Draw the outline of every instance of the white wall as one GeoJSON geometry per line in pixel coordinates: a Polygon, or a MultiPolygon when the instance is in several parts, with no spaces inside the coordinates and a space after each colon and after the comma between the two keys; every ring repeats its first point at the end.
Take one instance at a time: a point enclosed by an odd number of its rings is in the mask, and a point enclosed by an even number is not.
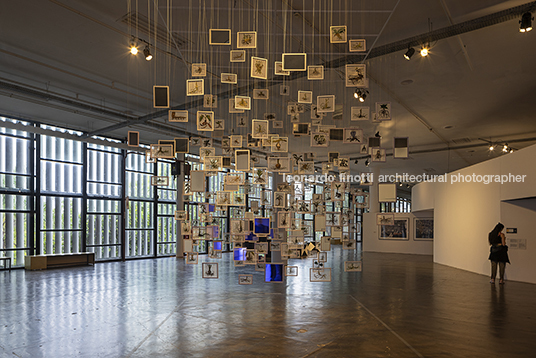
{"type": "MultiPolygon", "coordinates": [[[[439,263],[482,274],[489,275],[490,265],[488,260],[489,248],[487,236],[499,220],[507,227],[512,227],[511,223],[523,227],[528,234],[536,232],[525,227],[531,222],[536,222],[531,210],[518,208],[512,210],[514,216],[508,213],[501,201],[515,199],[527,198],[536,196],[536,168],[533,163],[536,156],[536,146],[532,146],[517,152],[505,155],[449,174],[449,183],[422,183],[415,186],[412,195],[412,206],[414,210],[429,210],[433,205],[434,215],[434,261],[439,263]],[[526,175],[524,183],[489,183],[450,183],[450,177],[459,173],[465,175],[484,175],[488,174],[499,175],[526,175]]],[[[507,268],[507,279],[536,283],[536,265],[528,259],[536,254],[536,245],[534,237],[528,237],[528,249],[523,253],[512,253],[516,260],[511,258],[512,266],[507,268]]]]}
{"type": "Polygon", "coordinates": [[[414,217],[428,218],[433,217],[433,213],[424,211],[419,213],[395,213],[395,220],[399,218],[409,218],[409,240],[382,240],[378,239],[378,225],[376,225],[376,213],[365,213],[363,216],[363,251],[374,252],[396,253],[415,254],[432,255],[433,251],[433,241],[414,241],[414,217]]]}

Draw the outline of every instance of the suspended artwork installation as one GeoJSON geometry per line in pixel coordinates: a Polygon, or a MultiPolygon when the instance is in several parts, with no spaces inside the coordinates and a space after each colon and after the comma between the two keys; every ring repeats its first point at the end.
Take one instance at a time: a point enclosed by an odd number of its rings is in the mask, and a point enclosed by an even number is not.
{"type": "MultiPolygon", "coordinates": [[[[157,1],[148,1],[149,20],[148,35],[154,37],[152,66],[159,84],[153,86],[153,108],[167,108],[164,117],[157,111],[154,118],[165,118],[168,125],[182,129],[188,136],[152,145],[145,155],[148,162],[163,158],[174,159],[179,152],[198,155],[199,159],[180,185],[185,202],[198,206],[195,216],[178,206],[175,216],[183,237],[183,248],[187,264],[198,265],[197,246],[208,247],[209,259],[221,259],[222,245],[233,245],[233,265],[264,272],[264,282],[284,282],[286,278],[307,275],[310,282],[330,282],[333,270],[328,266],[327,254],[335,243],[347,250],[355,250],[357,241],[356,211],[369,208],[368,182],[364,179],[352,184],[337,180],[337,173],[350,174],[356,155],[368,157],[367,162],[385,162],[388,155],[379,138],[373,137],[376,127],[366,129],[356,125],[394,120],[391,104],[378,95],[378,102],[361,105],[369,94],[369,72],[371,64],[366,62],[370,48],[355,22],[352,4],[348,0],[279,2],[213,1],[189,2],[189,6],[177,5],[168,0],[164,6],[157,1]],[[307,273],[298,272],[298,267],[284,264],[287,260],[313,258],[313,265],[307,273]],[[172,61],[184,64],[185,83],[180,86],[172,76],[172,61]],[[229,216],[229,228],[224,233],[215,217],[229,216]],[[223,177],[215,190],[208,190],[207,178],[223,177]],[[312,178],[317,174],[332,175],[336,179],[325,183],[312,178]],[[290,176],[301,175],[303,179],[290,183],[279,180],[283,174],[290,176]],[[181,12],[188,10],[188,24],[172,20],[181,12]],[[336,145],[336,150],[328,158],[326,149],[336,145]],[[167,47],[159,50],[156,42],[164,40],[167,47]],[[167,71],[164,86],[158,72],[167,71]],[[177,42],[176,35],[182,36],[181,47],[177,42]],[[158,62],[160,56],[166,56],[166,61],[158,62]],[[164,34],[158,33],[157,28],[165,29],[164,34]]],[[[217,262],[202,262],[202,278],[217,278],[219,266],[217,262]]],[[[395,139],[396,158],[408,158],[407,136],[395,139]]],[[[344,273],[361,271],[362,265],[358,259],[344,262],[344,273]]],[[[252,285],[253,275],[240,273],[236,282],[241,285],[252,285]]],[[[169,185],[169,177],[154,176],[150,183],[155,186],[169,185]]],[[[141,134],[132,132],[129,136],[129,144],[138,146],[141,134]]],[[[384,226],[389,218],[384,216],[378,224],[384,226]]]]}

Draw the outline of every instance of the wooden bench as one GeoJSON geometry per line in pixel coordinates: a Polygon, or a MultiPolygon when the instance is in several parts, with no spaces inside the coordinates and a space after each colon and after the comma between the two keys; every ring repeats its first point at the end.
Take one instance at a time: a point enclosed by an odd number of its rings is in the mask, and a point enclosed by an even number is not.
{"type": "Polygon", "coordinates": [[[95,265],[95,253],[84,252],[86,253],[59,254],[41,255],[30,256],[26,256],[25,261],[25,268],[28,270],[38,270],[43,269],[63,267],[85,265],[95,265]]]}
{"type": "Polygon", "coordinates": [[[3,269],[7,269],[11,270],[11,258],[9,257],[0,257],[0,261],[4,261],[3,265],[3,269]],[[9,268],[8,266],[9,263],[9,268]]]}

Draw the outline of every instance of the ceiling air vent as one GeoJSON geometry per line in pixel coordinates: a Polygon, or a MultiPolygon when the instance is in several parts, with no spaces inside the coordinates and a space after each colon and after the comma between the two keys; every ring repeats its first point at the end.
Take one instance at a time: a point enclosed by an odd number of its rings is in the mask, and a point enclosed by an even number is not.
{"type": "Polygon", "coordinates": [[[454,144],[466,144],[472,142],[472,139],[466,137],[464,138],[451,139],[454,144]]]}
{"type": "MultiPolygon", "coordinates": [[[[155,35],[155,30],[154,23],[149,23],[148,19],[145,15],[135,12],[131,12],[121,17],[121,22],[125,23],[132,29],[131,33],[135,35],[137,31],[143,39],[149,42],[154,41],[155,35]]],[[[174,47],[175,45],[171,40],[165,27],[160,24],[158,24],[156,28],[156,40],[167,45],[169,40],[170,46],[174,47]]],[[[186,48],[191,41],[184,37],[172,31],[172,35],[175,42],[179,48],[186,48]]]]}

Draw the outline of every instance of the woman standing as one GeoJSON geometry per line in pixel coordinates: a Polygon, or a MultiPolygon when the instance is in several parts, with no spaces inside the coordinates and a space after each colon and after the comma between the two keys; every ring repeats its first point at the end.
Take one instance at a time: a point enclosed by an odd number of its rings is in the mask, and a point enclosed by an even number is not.
{"type": "Polygon", "coordinates": [[[501,232],[504,228],[504,224],[498,223],[495,227],[489,234],[488,240],[490,245],[491,245],[490,250],[489,260],[491,261],[491,278],[490,283],[494,284],[497,272],[497,266],[499,266],[500,279],[499,283],[504,285],[504,280],[505,266],[507,262],[510,263],[508,255],[508,250],[504,233],[501,232]]]}

